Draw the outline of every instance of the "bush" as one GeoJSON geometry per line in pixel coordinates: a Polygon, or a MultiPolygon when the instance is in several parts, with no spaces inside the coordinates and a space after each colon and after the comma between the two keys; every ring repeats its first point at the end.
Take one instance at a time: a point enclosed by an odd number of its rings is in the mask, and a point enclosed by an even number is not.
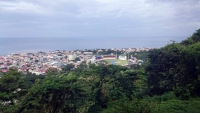
{"type": "Polygon", "coordinates": [[[178,99],[177,98],[174,92],[168,92],[170,93],[166,93],[162,95],[158,96],[157,95],[146,99],[150,100],[148,101],[153,101],[160,102],[174,99],[178,99]]]}
{"type": "Polygon", "coordinates": [[[124,99],[122,99],[109,103],[108,109],[104,110],[103,113],[151,113],[150,105],[147,101],[143,100],[133,99],[134,100],[129,100],[126,98],[124,99]]]}
{"type": "Polygon", "coordinates": [[[152,112],[153,113],[200,113],[200,109],[199,104],[200,106],[200,101],[192,100],[183,101],[181,100],[167,100],[169,101],[164,101],[156,105],[158,106],[151,110],[152,112]]]}

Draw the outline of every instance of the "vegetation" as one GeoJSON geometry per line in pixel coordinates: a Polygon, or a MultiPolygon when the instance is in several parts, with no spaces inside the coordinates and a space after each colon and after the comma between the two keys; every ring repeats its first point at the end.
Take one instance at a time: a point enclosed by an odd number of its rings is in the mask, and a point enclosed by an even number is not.
{"type": "Polygon", "coordinates": [[[132,66],[131,68],[115,65],[108,65],[104,63],[86,65],[86,62],[81,63],[76,69],[70,64],[63,68],[61,72],[53,68],[48,70],[46,76],[39,75],[37,76],[29,73],[25,75],[15,70],[11,70],[7,73],[0,73],[1,76],[0,81],[0,112],[5,113],[85,113],[199,113],[200,111],[200,53],[200,30],[197,30],[192,36],[180,43],[176,43],[174,42],[159,49],[155,49],[138,55],[146,61],[145,65],[139,66],[132,66]]]}

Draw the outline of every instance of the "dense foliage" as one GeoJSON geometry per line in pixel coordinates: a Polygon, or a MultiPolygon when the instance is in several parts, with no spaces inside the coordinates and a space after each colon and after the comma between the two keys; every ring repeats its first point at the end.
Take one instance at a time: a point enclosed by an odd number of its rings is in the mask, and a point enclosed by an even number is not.
{"type": "Polygon", "coordinates": [[[0,73],[0,112],[5,113],[85,113],[163,113],[199,113],[200,111],[200,64],[200,30],[197,30],[192,36],[180,43],[176,43],[174,42],[159,49],[154,49],[148,52],[144,52],[139,54],[132,54],[145,60],[145,65],[135,68],[129,68],[120,66],[99,64],[97,65],[92,64],[88,65],[84,62],[75,69],[72,64],[67,65],[61,72],[53,68],[48,70],[46,76],[40,75],[37,76],[29,73],[25,75],[15,70],[11,70],[7,73],[0,73]]]}
{"type": "Polygon", "coordinates": [[[174,91],[177,96],[180,96],[184,98],[188,98],[190,96],[196,96],[200,95],[200,41],[200,30],[197,30],[191,37],[184,41],[180,43],[173,43],[166,46],[160,49],[158,49],[150,51],[149,56],[149,64],[146,68],[146,72],[148,76],[148,80],[149,94],[155,95],[156,94],[158,95],[163,94],[170,91],[174,91]]]}

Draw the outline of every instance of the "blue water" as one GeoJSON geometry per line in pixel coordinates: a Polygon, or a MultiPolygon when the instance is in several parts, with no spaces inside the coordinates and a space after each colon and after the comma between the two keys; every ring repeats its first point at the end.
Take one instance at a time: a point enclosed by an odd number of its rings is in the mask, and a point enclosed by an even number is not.
{"type": "Polygon", "coordinates": [[[59,38],[54,37],[48,38],[38,38],[40,37],[34,38],[22,38],[16,37],[14,38],[0,38],[0,56],[3,55],[5,55],[13,53],[32,52],[44,51],[63,50],[69,50],[82,49],[82,50],[86,49],[105,48],[126,48],[130,47],[134,48],[139,47],[161,47],[171,42],[169,38],[159,39],[161,38],[153,38],[155,39],[149,38],[63,38],[65,37],[59,38]]]}

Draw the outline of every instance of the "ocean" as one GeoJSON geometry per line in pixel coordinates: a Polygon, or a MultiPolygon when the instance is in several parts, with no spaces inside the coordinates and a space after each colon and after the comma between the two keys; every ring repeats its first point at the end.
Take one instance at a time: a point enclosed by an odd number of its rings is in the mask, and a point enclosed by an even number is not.
{"type": "MultiPolygon", "coordinates": [[[[170,43],[171,38],[154,38],[147,38],[143,37],[135,38],[130,37],[128,38],[101,38],[77,38],[53,37],[33,37],[29,38],[23,37],[8,37],[6,38],[0,38],[0,56],[6,55],[14,53],[35,52],[43,51],[45,52],[57,50],[75,50],[80,49],[78,50],[101,48],[129,48],[129,47],[133,48],[142,47],[148,47],[152,48],[156,47],[162,47],[170,43]]],[[[179,41],[185,38],[180,37],[176,37],[174,41],[179,41]]]]}

